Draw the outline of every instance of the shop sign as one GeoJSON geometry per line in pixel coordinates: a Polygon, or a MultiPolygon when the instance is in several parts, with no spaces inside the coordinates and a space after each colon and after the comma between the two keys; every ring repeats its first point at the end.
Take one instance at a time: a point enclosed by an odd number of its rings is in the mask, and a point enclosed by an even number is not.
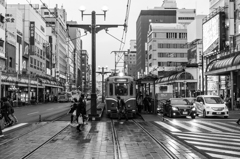
{"type": "Polygon", "coordinates": [[[35,22],[34,21],[30,21],[30,45],[35,45],[35,22]]]}

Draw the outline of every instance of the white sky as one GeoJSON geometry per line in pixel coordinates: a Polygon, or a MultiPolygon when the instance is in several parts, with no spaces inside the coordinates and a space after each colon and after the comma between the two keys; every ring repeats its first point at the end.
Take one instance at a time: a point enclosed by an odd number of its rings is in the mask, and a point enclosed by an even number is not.
{"type": "MultiPolygon", "coordinates": [[[[82,21],[81,17],[81,13],[79,10],[79,6],[85,6],[86,8],[85,14],[90,14],[94,9],[98,15],[103,13],[101,9],[103,6],[107,6],[109,9],[106,17],[106,21],[103,20],[103,16],[97,16],[96,19],[97,24],[123,24],[125,19],[126,11],[127,4],[128,0],[41,0],[47,4],[49,8],[53,8],[57,3],[59,8],[63,5],[67,12],[67,20],[70,21],[71,20],[76,21],[80,24],[91,24],[91,16],[84,16],[82,21]]],[[[109,69],[114,69],[114,55],[109,53],[113,51],[118,51],[120,47],[120,42],[115,39],[107,34],[102,30],[97,34],[96,39],[96,58],[97,56],[96,65],[99,66],[104,67],[107,65],[109,69]]],[[[123,50],[129,49],[129,44],[131,39],[136,39],[136,22],[141,10],[150,9],[156,7],[161,7],[163,0],[131,0],[130,11],[128,23],[128,30],[125,45],[123,50]]],[[[176,0],[178,8],[194,9],[195,7],[197,10],[197,14],[203,14],[207,15],[209,12],[209,0],[176,0]]],[[[83,49],[87,50],[89,54],[91,64],[91,35],[89,32],[87,36],[82,37],[83,43],[83,49]]],[[[40,0],[6,0],[8,4],[14,4],[18,3],[23,4],[28,4],[28,1],[34,4],[42,4],[40,0]]],[[[113,35],[117,38],[121,40],[122,37],[123,27],[116,28],[110,28],[108,32],[113,35]]],[[[97,77],[100,78],[100,76],[97,77]]]]}

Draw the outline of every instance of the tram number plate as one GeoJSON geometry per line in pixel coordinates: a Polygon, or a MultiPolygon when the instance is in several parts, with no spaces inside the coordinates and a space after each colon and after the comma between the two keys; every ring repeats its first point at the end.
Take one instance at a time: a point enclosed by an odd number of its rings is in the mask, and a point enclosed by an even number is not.
{"type": "Polygon", "coordinates": [[[221,114],[221,112],[217,112],[217,114],[221,114]]]}
{"type": "Polygon", "coordinates": [[[188,112],[183,112],[183,114],[188,114],[188,112]]]}

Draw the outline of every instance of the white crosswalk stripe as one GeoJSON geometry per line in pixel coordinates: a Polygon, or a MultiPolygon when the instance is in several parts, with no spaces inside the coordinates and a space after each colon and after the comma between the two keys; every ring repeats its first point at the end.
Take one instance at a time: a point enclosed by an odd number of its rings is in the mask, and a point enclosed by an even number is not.
{"type": "Polygon", "coordinates": [[[171,132],[200,132],[223,133],[221,132],[227,133],[225,132],[234,133],[240,133],[240,127],[237,126],[236,123],[230,122],[226,123],[216,122],[196,121],[182,121],[172,120],[168,120],[168,122],[156,121],[155,122],[155,123],[171,132]]]}
{"type": "Polygon", "coordinates": [[[228,127],[219,126],[219,123],[221,126],[221,123],[217,122],[218,123],[213,122],[215,123],[212,123],[204,121],[196,121],[206,125],[208,125],[212,127],[216,127],[216,128],[231,132],[240,132],[238,130],[232,129],[231,129],[228,127]]]}
{"type": "Polygon", "coordinates": [[[192,145],[196,148],[210,156],[215,158],[226,159],[236,159],[240,158],[240,134],[238,133],[223,133],[225,132],[219,133],[204,133],[186,132],[188,133],[182,132],[172,132],[172,134],[180,139],[184,140],[187,143],[192,145]]]}

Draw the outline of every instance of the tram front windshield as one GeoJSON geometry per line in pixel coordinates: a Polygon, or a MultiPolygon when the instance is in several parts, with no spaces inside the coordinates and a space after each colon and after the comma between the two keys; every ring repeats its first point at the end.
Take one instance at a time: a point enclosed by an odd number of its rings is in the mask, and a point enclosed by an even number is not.
{"type": "Polygon", "coordinates": [[[124,83],[118,83],[116,84],[115,85],[115,95],[126,96],[128,95],[128,84],[124,83]]]}

